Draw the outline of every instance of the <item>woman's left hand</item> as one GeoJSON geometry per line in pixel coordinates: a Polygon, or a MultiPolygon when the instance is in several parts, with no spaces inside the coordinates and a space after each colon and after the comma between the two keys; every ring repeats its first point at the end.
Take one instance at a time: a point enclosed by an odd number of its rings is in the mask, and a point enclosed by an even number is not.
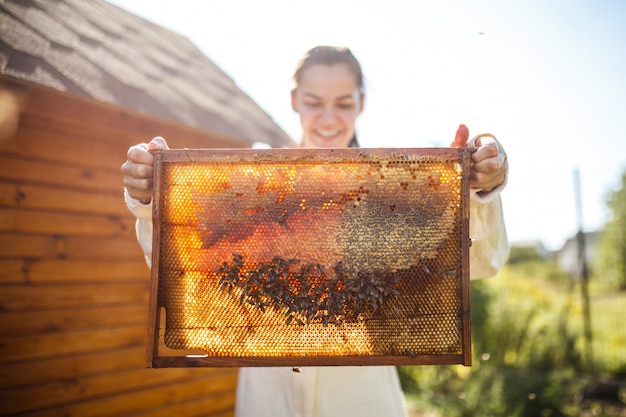
{"type": "MultiPolygon", "coordinates": [[[[502,147],[496,139],[489,135],[478,137],[475,142],[476,150],[472,155],[472,160],[470,166],[470,187],[486,193],[491,191],[495,188],[504,183],[508,169],[507,156],[502,147]]],[[[450,147],[467,147],[469,136],[469,129],[464,125],[460,125],[456,133],[455,138],[450,147]]]]}

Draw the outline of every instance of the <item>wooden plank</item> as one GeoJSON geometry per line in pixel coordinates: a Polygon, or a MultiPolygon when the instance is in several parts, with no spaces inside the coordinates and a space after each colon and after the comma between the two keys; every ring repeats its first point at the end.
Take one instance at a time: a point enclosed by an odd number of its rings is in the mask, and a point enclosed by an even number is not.
{"type": "Polygon", "coordinates": [[[160,135],[172,138],[172,143],[181,140],[180,147],[245,147],[249,145],[247,141],[189,126],[173,121],[148,115],[99,101],[62,92],[46,87],[29,84],[28,89],[27,100],[22,109],[23,114],[29,116],[35,115],[41,119],[46,126],[53,123],[71,127],[85,136],[86,133],[100,137],[111,143],[119,144],[126,147],[142,141],[146,141],[155,136],[160,135]]]}
{"type": "Polygon", "coordinates": [[[57,121],[49,122],[41,119],[41,115],[36,115],[25,112],[21,116],[15,139],[4,146],[2,150],[2,154],[17,156],[21,158],[36,159],[50,163],[61,163],[74,165],[79,161],[88,161],[90,165],[98,169],[118,169],[125,160],[128,147],[140,142],[148,142],[153,136],[166,136],[171,147],[223,147],[235,144],[237,148],[245,145],[231,141],[214,141],[207,138],[205,131],[201,140],[195,135],[186,136],[172,129],[154,130],[154,134],[140,133],[133,137],[128,137],[120,144],[115,143],[122,130],[120,126],[116,126],[116,130],[111,131],[111,136],[104,136],[98,128],[103,125],[91,126],[89,130],[81,130],[57,121]]]}
{"type": "MultiPolygon", "coordinates": [[[[104,239],[100,238],[82,237],[67,237],[66,242],[68,259],[87,259],[96,261],[108,259],[115,260],[136,260],[145,265],[144,255],[137,241],[134,228],[135,221],[134,217],[129,216],[133,229],[130,236],[125,235],[104,239]]],[[[150,276],[148,271],[147,276],[150,276]]]]}
{"type": "MultiPolygon", "coordinates": [[[[215,392],[229,394],[224,397],[232,397],[234,393],[234,387],[232,383],[232,372],[225,372],[213,369],[201,374],[194,370],[179,368],[164,372],[140,369],[71,380],[62,380],[55,383],[46,385],[0,391],[0,401],[3,413],[10,414],[42,409],[88,401],[106,396],[118,395],[133,391],[175,386],[181,383],[187,383],[195,380],[198,385],[211,384],[205,395],[210,396],[215,392]]],[[[222,409],[227,406],[228,402],[221,400],[218,409],[222,409]]]]}
{"type": "Polygon", "coordinates": [[[75,308],[99,306],[133,304],[144,304],[148,306],[149,282],[141,283],[89,284],[68,286],[64,285],[56,285],[4,286],[0,292],[0,310],[9,312],[16,311],[41,310],[63,308],[75,308]]]}
{"type": "MultiPolygon", "coordinates": [[[[71,260],[91,260],[95,261],[102,260],[120,261],[139,260],[144,261],[143,253],[134,235],[130,237],[105,237],[99,238],[56,235],[28,235],[12,233],[0,233],[0,258],[25,258],[32,260],[64,259],[71,260]]],[[[0,282],[4,274],[0,266],[0,282]]]]}
{"type": "Polygon", "coordinates": [[[24,336],[101,328],[137,326],[146,325],[148,310],[147,305],[139,304],[137,305],[129,305],[67,309],[13,312],[0,312],[0,338],[19,337],[24,336]]]}
{"type": "MultiPolygon", "coordinates": [[[[229,386],[234,387],[225,393],[227,400],[219,400],[217,411],[221,413],[225,404],[234,404],[234,388],[237,382],[237,375],[233,372],[225,374],[217,374],[211,380],[200,383],[196,380],[181,383],[170,386],[166,386],[133,392],[129,392],[84,402],[69,404],[57,407],[20,414],[20,417],[50,417],[54,416],[75,417],[116,417],[127,414],[140,412],[146,409],[146,405],[153,407],[160,407],[170,404],[176,404],[205,396],[217,386],[229,386]]],[[[207,410],[204,415],[211,416],[212,410],[207,410]]]]}
{"type": "MultiPolygon", "coordinates": [[[[76,161],[72,164],[60,164],[28,159],[23,159],[0,154],[0,179],[22,183],[64,186],[71,183],[76,189],[93,190],[99,190],[119,193],[122,189],[122,176],[118,165],[116,170],[104,169],[99,169],[89,165],[90,161],[76,161]]],[[[124,160],[120,160],[120,167],[124,160]]]]}
{"type": "Polygon", "coordinates": [[[149,268],[142,258],[135,261],[120,261],[52,260],[32,260],[0,260],[0,284],[24,284],[85,283],[95,284],[100,283],[108,284],[135,281],[147,284],[150,276],[149,268]]]}
{"type": "Polygon", "coordinates": [[[24,265],[24,261],[0,261],[0,284],[19,284],[24,282],[22,277],[23,273],[22,269],[24,265]]]}
{"type": "Polygon", "coordinates": [[[120,179],[120,187],[115,193],[109,192],[91,192],[83,190],[68,188],[71,183],[64,187],[8,183],[0,180],[0,206],[48,211],[54,211],[71,212],[104,215],[113,215],[122,217],[131,214],[123,201],[122,188],[120,179]]]}
{"type": "Polygon", "coordinates": [[[157,409],[153,409],[133,414],[133,417],[169,417],[173,416],[182,417],[230,417],[234,416],[235,397],[236,389],[231,390],[207,396],[202,396],[186,402],[164,406],[157,409]]]}
{"type": "Polygon", "coordinates": [[[13,338],[0,338],[0,364],[18,361],[26,361],[51,357],[81,354],[96,351],[110,350],[133,346],[145,345],[146,335],[145,326],[134,326],[130,327],[101,329],[85,331],[81,331],[13,338]]]}
{"type": "Polygon", "coordinates": [[[105,351],[93,351],[78,355],[59,357],[49,357],[27,361],[0,364],[0,375],[4,375],[0,380],[0,390],[53,383],[57,381],[136,369],[143,369],[145,360],[144,345],[123,348],[105,351]]]}
{"type": "MultiPolygon", "coordinates": [[[[64,258],[67,256],[66,245],[66,238],[60,236],[38,235],[27,235],[0,233],[0,258],[14,258],[18,257],[37,258],[43,257],[46,258],[64,258]]],[[[1,271],[0,275],[5,275],[1,271]]]]}
{"type": "Polygon", "coordinates": [[[66,132],[57,132],[54,125],[35,126],[31,116],[21,115],[20,124],[16,133],[16,139],[6,144],[2,150],[2,154],[17,156],[21,158],[37,159],[47,163],[58,163],[74,165],[80,160],[99,169],[106,169],[111,170],[118,169],[126,159],[127,148],[115,147],[102,140],[93,140],[93,138],[73,137],[66,132]]]}
{"type": "Polygon", "coordinates": [[[29,211],[7,208],[0,208],[0,232],[15,232],[41,234],[87,236],[120,237],[133,237],[135,232],[134,226],[135,222],[132,216],[120,216],[112,215],[108,216],[61,213],[38,211],[29,211]]]}

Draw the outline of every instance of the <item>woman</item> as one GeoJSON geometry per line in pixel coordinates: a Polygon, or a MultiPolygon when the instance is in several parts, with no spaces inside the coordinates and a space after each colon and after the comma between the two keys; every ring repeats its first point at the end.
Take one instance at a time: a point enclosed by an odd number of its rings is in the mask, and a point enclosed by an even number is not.
{"type": "MultiPolygon", "coordinates": [[[[408,415],[395,367],[391,366],[366,366],[362,367],[306,367],[295,373],[291,368],[241,368],[237,394],[236,415],[240,417],[257,416],[311,416],[399,417],[408,415]]],[[[294,77],[294,87],[291,93],[292,108],[300,117],[303,132],[301,146],[305,148],[338,148],[358,145],[355,132],[355,123],[363,108],[365,95],[360,64],[347,48],[320,46],[308,51],[299,62],[294,77]]],[[[488,137],[469,143],[479,149],[473,154],[470,181],[472,192],[470,228],[473,241],[470,257],[472,278],[492,275],[503,265],[508,255],[508,244],[503,222],[498,190],[504,188],[508,167],[504,151],[495,139],[488,137]]],[[[148,262],[150,261],[152,231],[150,202],[152,195],[152,156],[148,151],[168,148],[164,139],[159,137],[146,144],[137,145],[129,149],[127,161],[122,166],[127,204],[137,218],[137,233],[148,262]]],[[[466,127],[461,125],[451,146],[464,147],[468,145],[469,133],[466,127]]]]}

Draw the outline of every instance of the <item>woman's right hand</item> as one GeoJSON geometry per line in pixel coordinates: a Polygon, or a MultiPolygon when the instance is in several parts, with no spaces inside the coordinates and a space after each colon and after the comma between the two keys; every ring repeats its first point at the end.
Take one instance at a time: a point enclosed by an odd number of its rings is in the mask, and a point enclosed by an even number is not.
{"type": "Polygon", "coordinates": [[[153,192],[153,172],[154,158],[150,151],[159,150],[166,150],[170,148],[164,138],[160,137],[154,137],[148,144],[143,143],[130,147],[127,153],[127,160],[121,167],[121,171],[123,175],[123,183],[127,190],[129,195],[145,204],[150,203],[153,192]]]}

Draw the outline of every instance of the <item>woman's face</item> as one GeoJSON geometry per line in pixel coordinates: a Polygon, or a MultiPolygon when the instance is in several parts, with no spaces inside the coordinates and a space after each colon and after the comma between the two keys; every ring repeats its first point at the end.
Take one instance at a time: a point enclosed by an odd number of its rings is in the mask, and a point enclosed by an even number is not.
{"type": "Polygon", "coordinates": [[[298,86],[292,93],[292,108],[299,114],[303,131],[302,146],[306,148],[339,148],[348,146],[355,133],[355,122],[363,107],[363,96],[360,92],[356,82],[355,76],[346,63],[339,63],[333,65],[317,64],[305,69],[301,74],[298,86]]]}

